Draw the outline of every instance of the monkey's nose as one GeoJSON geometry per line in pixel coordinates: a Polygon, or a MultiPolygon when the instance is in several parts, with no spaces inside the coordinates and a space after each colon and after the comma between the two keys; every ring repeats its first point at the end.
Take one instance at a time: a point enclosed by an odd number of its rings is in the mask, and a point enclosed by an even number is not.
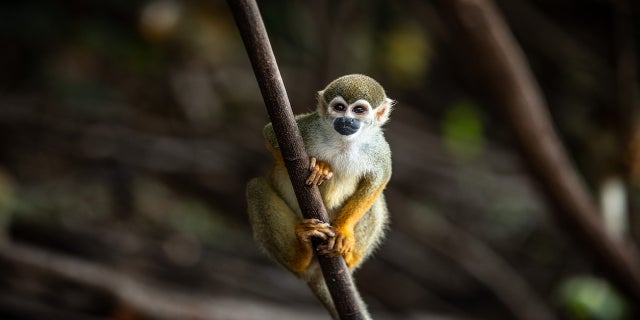
{"type": "Polygon", "coordinates": [[[359,130],[361,123],[358,119],[347,117],[338,117],[334,122],[334,129],[339,133],[343,135],[350,135],[355,133],[359,130]]]}

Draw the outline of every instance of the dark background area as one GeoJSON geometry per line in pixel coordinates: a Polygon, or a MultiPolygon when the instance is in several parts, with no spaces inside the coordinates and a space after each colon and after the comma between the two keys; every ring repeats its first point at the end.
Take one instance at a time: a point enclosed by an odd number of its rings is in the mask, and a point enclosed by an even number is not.
{"type": "MultiPolygon", "coordinates": [[[[256,81],[230,12],[224,1],[28,1],[0,5],[0,296],[0,319],[322,319],[328,317],[304,285],[260,252],[252,240],[245,211],[244,186],[250,178],[266,174],[271,161],[260,132],[268,120],[256,81]]],[[[363,73],[376,78],[398,103],[384,131],[393,151],[393,177],[385,192],[392,217],[391,231],[378,252],[355,273],[356,282],[376,319],[537,319],[531,310],[565,319],[637,319],[636,303],[610,284],[587,247],[573,236],[575,226],[558,223],[541,185],[535,180],[504,115],[485,88],[483,74],[474,68],[478,57],[463,48],[439,1],[313,1],[263,1],[259,3],[295,114],[315,109],[315,93],[340,74],[363,73]]],[[[640,225],[637,213],[640,178],[640,131],[638,125],[636,43],[640,42],[638,5],[619,1],[589,0],[501,0],[496,3],[522,49],[548,103],[553,123],[577,170],[598,202],[623,206],[624,215],[604,215],[601,220],[617,243],[639,239],[640,225]]]]}

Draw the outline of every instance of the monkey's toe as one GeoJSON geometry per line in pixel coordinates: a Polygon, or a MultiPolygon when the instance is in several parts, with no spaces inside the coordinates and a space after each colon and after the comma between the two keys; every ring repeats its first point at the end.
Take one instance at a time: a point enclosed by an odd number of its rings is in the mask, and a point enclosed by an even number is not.
{"type": "Polygon", "coordinates": [[[298,239],[302,242],[310,242],[311,237],[316,237],[325,240],[335,237],[335,233],[332,229],[331,225],[328,224],[316,219],[303,219],[296,227],[295,233],[298,239]]]}
{"type": "Polygon", "coordinates": [[[343,256],[347,254],[352,252],[355,246],[355,238],[351,235],[340,232],[336,232],[335,237],[329,238],[326,244],[319,246],[318,249],[319,253],[330,256],[343,256]]]}

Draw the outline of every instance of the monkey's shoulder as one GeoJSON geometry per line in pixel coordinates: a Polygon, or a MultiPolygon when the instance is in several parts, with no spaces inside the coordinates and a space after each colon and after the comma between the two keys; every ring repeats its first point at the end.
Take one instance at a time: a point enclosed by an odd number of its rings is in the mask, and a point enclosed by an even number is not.
{"type": "MultiPolygon", "coordinates": [[[[317,129],[319,125],[319,117],[317,112],[309,112],[311,113],[300,114],[295,116],[295,119],[303,137],[304,138],[310,135],[310,133],[317,129]]],[[[263,135],[266,141],[274,147],[278,147],[276,135],[271,122],[268,122],[263,129],[263,135]]],[[[305,143],[307,143],[305,138],[305,143]]]]}

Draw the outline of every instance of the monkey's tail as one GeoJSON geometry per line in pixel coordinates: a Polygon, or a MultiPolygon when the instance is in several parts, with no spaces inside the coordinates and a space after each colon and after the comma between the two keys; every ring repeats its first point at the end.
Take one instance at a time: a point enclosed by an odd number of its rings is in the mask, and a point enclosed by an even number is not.
{"type": "MultiPolygon", "coordinates": [[[[313,271],[311,275],[307,280],[307,283],[309,287],[314,294],[320,301],[330,313],[333,319],[338,320],[340,319],[327,286],[321,271],[319,268],[313,271]]],[[[360,296],[359,292],[356,290],[355,294],[356,302],[360,307],[366,319],[370,320],[371,318],[370,314],[368,313],[366,305],[360,296]]]]}

